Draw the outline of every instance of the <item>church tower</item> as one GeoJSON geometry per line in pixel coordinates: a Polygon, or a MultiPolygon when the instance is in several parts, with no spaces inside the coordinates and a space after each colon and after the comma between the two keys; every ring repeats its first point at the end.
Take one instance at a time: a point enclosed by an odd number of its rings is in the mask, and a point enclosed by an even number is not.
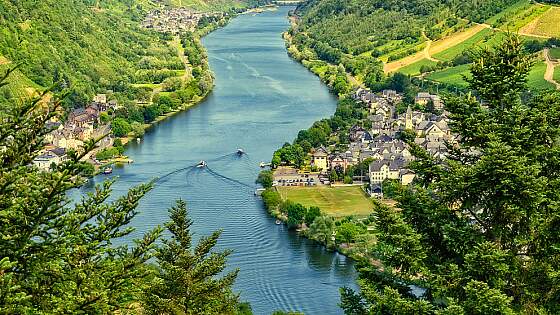
{"type": "Polygon", "coordinates": [[[414,128],[412,118],[412,111],[410,105],[409,105],[406,112],[405,117],[405,129],[414,130],[414,128]]]}

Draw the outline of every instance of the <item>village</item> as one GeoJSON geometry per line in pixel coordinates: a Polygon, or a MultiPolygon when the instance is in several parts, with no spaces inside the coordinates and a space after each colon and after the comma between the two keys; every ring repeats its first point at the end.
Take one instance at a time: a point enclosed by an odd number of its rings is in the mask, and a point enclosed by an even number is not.
{"type": "Polygon", "coordinates": [[[367,186],[366,192],[372,197],[383,198],[383,182],[388,179],[398,181],[403,185],[409,185],[414,179],[416,174],[407,167],[414,158],[407,144],[399,138],[399,134],[405,130],[414,132],[415,138],[414,142],[438,159],[445,159],[447,154],[447,145],[456,141],[448,125],[448,114],[444,109],[444,104],[439,96],[424,92],[418,93],[415,98],[415,104],[424,107],[430,105],[437,114],[415,110],[409,105],[405,113],[397,114],[397,107],[403,100],[403,96],[393,90],[385,90],[380,93],[374,93],[369,90],[360,88],[353,93],[352,98],[356,101],[362,103],[368,110],[367,124],[372,128],[366,128],[356,125],[351,128],[348,133],[349,143],[343,151],[339,146],[317,147],[311,150],[308,169],[317,170],[313,172],[305,171],[289,166],[279,166],[274,173],[273,186],[281,187],[298,186],[367,186]],[[368,163],[367,171],[359,174],[354,174],[349,182],[345,180],[333,181],[333,174],[345,174],[348,168],[362,163],[368,163]]]}
{"type": "Polygon", "coordinates": [[[80,150],[88,140],[102,138],[95,149],[88,153],[84,159],[99,168],[103,163],[95,158],[96,154],[100,151],[113,145],[115,138],[111,134],[111,128],[108,121],[103,121],[103,114],[118,109],[119,105],[115,100],[108,100],[107,94],[98,94],[88,106],[71,110],[68,115],[67,120],[63,123],[57,120],[48,121],[46,128],[50,131],[46,136],[44,141],[46,145],[39,155],[34,159],[33,164],[43,171],[49,171],[53,165],[59,165],[67,160],[67,152],[70,150],[80,150]]]}
{"type": "Polygon", "coordinates": [[[175,8],[171,9],[157,9],[148,13],[141,25],[145,28],[154,30],[158,32],[171,34],[175,35],[180,33],[194,31],[199,24],[199,21],[204,18],[216,17],[220,19],[228,13],[218,12],[213,13],[203,12],[197,12],[187,8],[175,8]]]}

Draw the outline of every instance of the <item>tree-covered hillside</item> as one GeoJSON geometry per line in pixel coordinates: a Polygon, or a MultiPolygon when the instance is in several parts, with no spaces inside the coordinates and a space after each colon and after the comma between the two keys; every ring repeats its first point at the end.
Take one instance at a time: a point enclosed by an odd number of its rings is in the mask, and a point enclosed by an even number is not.
{"type": "MultiPolygon", "coordinates": [[[[142,29],[139,23],[148,11],[162,5],[160,1],[142,0],[46,0],[42,1],[24,0],[0,0],[0,56],[5,63],[20,64],[21,77],[27,77],[37,86],[45,88],[56,82],[62,82],[72,92],[67,101],[68,105],[79,106],[89,100],[94,93],[103,90],[122,91],[130,83],[144,83],[146,76],[155,76],[154,71],[182,70],[183,66],[174,47],[169,47],[168,40],[154,32],[142,29]]],[[[248,2],[229,0],[219,2],[224,11],[248,2]]],[[[198,4],[189,2],[195,9],[202,3],[211,2],[200,0],[198,4]]]]}

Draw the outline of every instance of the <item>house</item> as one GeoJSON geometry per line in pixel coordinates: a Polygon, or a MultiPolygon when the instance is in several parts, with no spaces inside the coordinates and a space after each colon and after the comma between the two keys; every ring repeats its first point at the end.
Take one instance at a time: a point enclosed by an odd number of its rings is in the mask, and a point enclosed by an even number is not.
{"type": "Polygon", "coordinates": [[[328,154],[327,150],[323,147],[319,147],[319,148],[315,150],[312,154],[312,159],[311,164],[318,169],[323,172],[328,170],[328,154]]]}
{"type": "Polygon", "coordinates": [[[93,102],[95,103],[102,104],[106,104],[107,102],[107,98],[106,94],[96,94],[98,95],[94,96],[93,102]]]}
{"type": "Polygon", "coordinates": [[[85,108],[78,108],[71,111],[68,117],[68,122],[73,125],[80,127],[85,124],[91,121],[91,117],[89,113],[87,112],[85,108]]]}
{"type": "Polygon", "coordinates": [[[361,142],[363,143],[368,142],[373,140],[373,139],[370,133],[362,127],[355,125],[350,129],[349,134],[349,138],[351,142],[361,142]]]}
{"type": "Polygon", "coordinates": [[[430,100],[431,100],[431,96],[430,93],[424,92],[419,92],[415,98],[415,103],[421,105],[427,105],[430,100]]]}
{"type": "Polygon", "coordinates": [[[399,180],[403,185],[407,185],[411,183],[415,177],[415,174],[406,168],[407,161],[400,157],[393,159],[386,159],[373,161],[369,166],[369,173],[370,183],[371,187],[380,184],[387,179],[399,180]]]}
{"type": "Polygon", "coordinates": [[[426,106],[430,101],[432,102],[435,109],[439,110],[443,110],[444,106],[443,102],[439,96],[437,95],[431,95],[430,93],[426,92],[419,92],[415,98],[415,103],[421,105],[426,106]]]}
{"type": "Polygon", "coordinates": [[[369,170],[370,182],[371,186],[382,183],[385,179],[399,179],[400,170],[404,168],[404,160],[383,160],[377,160],[372,162],[369,166],[369,170]]]}
{"type": "MultiPolygon", "coordinates": [[[[63,157],[60,156],[56,154],[51,151],[50,151],[46,153],[38,156],[33,160],[33,165],[37,167],[40,170],[44,171],[48,171],[50,170],[52,165],[57,165],[63,162],[63,157]]],[[[65,159],[65,155],[64,153],[64,157],[65,159]]]]}
{"type": "Polygon", "coordinates": [[[400,180],[402,185],[408,185],[413,182],[413,181],[415,177],[415,173],[410,170],[406,169],[400,171],[400,180]]]}
{"type": "Polygon", "coordinates": [[[400,97],[396,90],[384,90],[383,89],[382,94],[384,98],[393,100],[401,98],[400,97]]]}
{"type": "Polygon", "coordinates": [[[329,157],[329,165],[331,170],[339,169],[343,171],[345,171],[348,166],[348,161],[343,155],[339,154],[334,154],[329,157]]]}

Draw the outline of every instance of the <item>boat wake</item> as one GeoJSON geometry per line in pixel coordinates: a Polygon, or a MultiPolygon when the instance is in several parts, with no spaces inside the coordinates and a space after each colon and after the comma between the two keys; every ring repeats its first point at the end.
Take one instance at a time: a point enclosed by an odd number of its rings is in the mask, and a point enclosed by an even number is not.
{"type": "Polygon", "coordinates": [[[251,189],[255,188],[247,184],[233,178],[228,177],[219,173],[218,173],[209,167],[207,165],[206,169],[209,173],[218,178],[220,178],[226,181],[251,189]]]}

